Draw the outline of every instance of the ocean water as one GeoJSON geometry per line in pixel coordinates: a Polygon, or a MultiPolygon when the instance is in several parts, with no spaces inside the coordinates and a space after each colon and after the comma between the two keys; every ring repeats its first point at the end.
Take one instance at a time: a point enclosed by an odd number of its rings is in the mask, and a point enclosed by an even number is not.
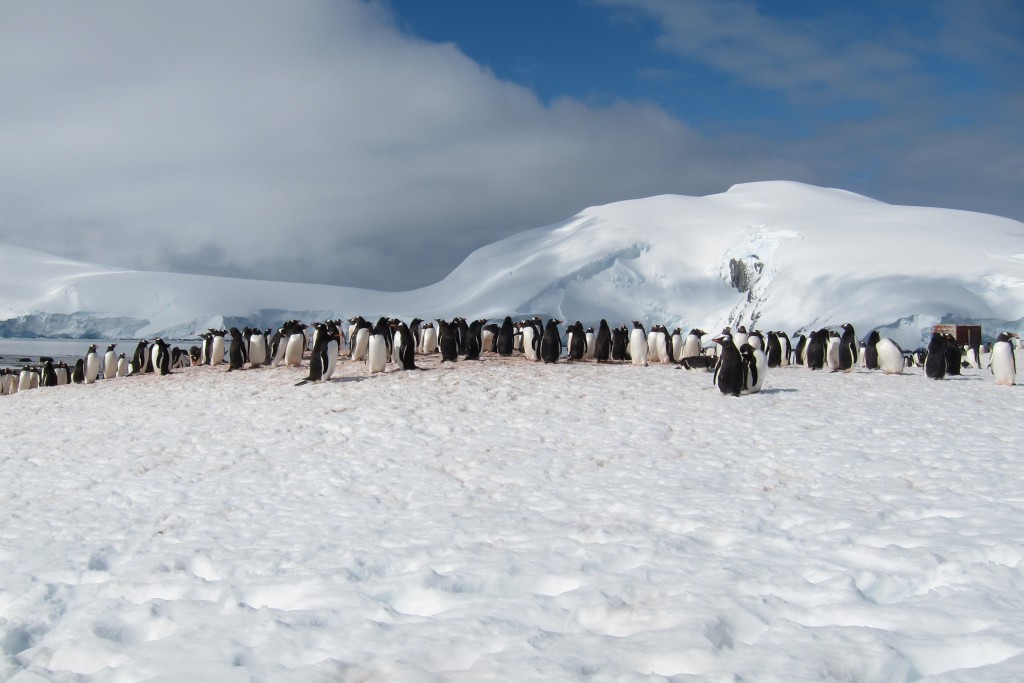
{"type": "MultiPolygon", "coordinates": [[[[95,344],[101,355],[106,351],[108,345],[112,343],[116,344],[115,351],[119,353],[124,352],[129,359],[133,355],[139,340],[135,339],[66,339],[44,338],[0,338],[0,367],[20,367],[27,364],[40,362],[40,357],[51,357],[56,363],[62,360],[72,366],[80,358],[84,358],[90,345],[95,344]]],[[[199,339],[191,340],[168,340],[169,345],[187,349],[193,345],[199,345],[199,339]]]]}

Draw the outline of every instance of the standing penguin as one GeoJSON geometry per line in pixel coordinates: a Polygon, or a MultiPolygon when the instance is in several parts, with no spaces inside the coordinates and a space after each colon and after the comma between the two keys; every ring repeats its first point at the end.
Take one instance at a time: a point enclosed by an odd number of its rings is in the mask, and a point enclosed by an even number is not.
{"type": "Polygon", "coordinates": [[[941,334],[937,333],[933,333],[929,342],[924,363],[925,370],[927,378],[938,379],[943,379],[946,374],[946,338],[941,334]]]}
{"type": "MultiPolygon", "coordinates": [[[[309,371],[306,377],[295,385],[300,386],[309,382],[317,382],[328,378],[325,376],[329,361],[329,353],[328,348],[331,336],[325,323],[318,321],[313,323],[313,346],[310,354],[309,371]]],[[[334,350],[336,356],[337,350],[336,346],[334,350]]]]}
{"type": "Polygon", "coordinates": [[[225,336],[227,335],[227,330],[211,330],[212,338],[211,349],[210,364],[215,366],[223,363],[226,350],[225,336]]]}
{"type": "Polygon", "coordinates": [[[561,339],[558,326],[562,321],[552,318],[546,324],[540,345],[540,358],[545,364],[557,362],[561,354],[562,348],[561,339]]]}
{"type": "Polygon", "coordinates": [[[238,370],[242,369],[245,361],[244,348],[245,340],[240,330],[236,327],[230,327],[231,341],[228,355],[229,363],[228,371],[238,370]]]}
{"type": "Polygon", "coordinates": [[[567,346],[567,355],[570,360],[583,360],[587,353],[587,338],[582,324],[579,320],[572,326],[573,334],[571,340],[567,346]]]}
{"type": "Polygon", "coordinates": [[[865,368],[870,370],[879,369],[879,365],[877,345],[881,338],[878,330],[873,330],[869,335],[864,348],[864,364],[865,368]]]}
{"type": "Polygon", "coordinates": [[[465,360],[479,360],[483,349],[483,326],[487,321],[483,319],[474,320],[469,326],[466,333],[465,342],[465,360]]]}
{"type": "Polygon", "coordinates": [[[822,331],[811,331],[808,336],[805,353],[806,366],[812,370],[823,369],[825,360],[825,345],[828,340],[828,334],[826,330],[822,339],[822,331]]]}
{"type": "Polygon", "coordinates": [[[846,372],[851,372],[858,359],[858,344],[853,325],[846,323],[841,326],[843,331],[839,340],[838,357],[838,370],[846,372]]]}
{"type": "Polygon", "coordinates": [[[126,356],[123,352],[119,354],[117,361],[116,376],[119,377],[126,377],[128,374],[129,366],[129,362],[126,357],[126,356]]]}
{"type": "Polygon", "coordinates": [[[904,352],[898,344],[889,338],[881,338],[874,345],[877,357],[877,366],[887,375],[894,374],[898,375],[903,373],[905,362],[904,352]]]}
{"type": "Polygon", "coordinates": [[[1011,386],[1015,384],[1016,369],[1014,352],[1011,340],[1018,335],[1011,333],[1001,332],[991,350],[989,367],[995,379],[997,385],[1011,386]]]}
{"type": "Polygon", "coordinates": [[[285,331],[287,335],[285,346],[284,360],[286,367],[301,367],[303,354],[306,348],[307,342],[305,332],[306,325],[296,320],[290,321],[285,331]]]}
{"type": "Polygon", "coordinates": [[[638,321],[633,321],[633,328],[630,333],[628,350],[633,365],[640,366],[648,366],[648,352],[646,335],[643,325],[638,321]]]}
{"type": "Polygon", "coordinates": [[[680,354],[680,360],[683,358],[695,357],[701,355],[702,337],[706,334],[703,330],[696,328],[692,328],[687,335],[683,343],[682,350],[680,354]]]}
{"type": "Polygon", "coordinates": [[[751,345],[749,343],[742,345],[739,349],[743,371],[743,384],[742,393],[756,393],[760,391],[764,378],[767,363],[765,354],[762,350],[751,345]]]}
{"type": "Polygon", "coordinates": [[[961,375],[961,364],[963,361],[963,353],[955,338],[950,334],[945,335],[946,343],[946,366],[947,374],[957,376],[961,375]]]}
{"type": "Polygon", "coordinates": [[[796,339],[796,344],[793,348],[792,352],[792,356],[790,360],[791,364],[798,365],[806,365],[806,356],[807,336],[801,334],[795,335],[796,339]]]}
{"type": "Polygon", "coordinates": [[[441,356],[441,362],[456,362],[458,359],[459,349],[457,324],[453,322],[449,322],[443,319],[438,319],[438,346],[441,356]]]}
{"type": "Polygon", "coordinates": [[[168,346],[161,338],[157,337],[154,341],[152,348],[152,363],[153,371],[161,376],[169,374],[170,368],[171,354],[168,346]]]}
{"type": "Polygon", "coordinates": [[[367,344],[367,352],[366,361],[368,372],[372,374],[380,373],[385,371],[387,360],[390,354],[389,345],[389,332],[385,318],[380,318],[370,333],[367,344]]]}
{"type": "Polygon", "coordinates": [[[840,337],[837,331],[826,331],[826,362],[831,372],[836,372],[841,369],[840,354],[840,337]]]}
{"type": "Polygon", "coordinates": [[[399,361],[403,370],[416,370],[415,359],[415,354],[416,344],[412,332],[404,322],[398,321],[396,325],[396,347],[400,343],[399,361]]]}
{"type": "Polygon", "coordinates": [[[611,331],[607,322],[605,319],[601,319],[595,339],[594,354],[594,359],[598,362],[605,362],[609,360],[611,351],[611,331]]]}
{"type": "Polygon", "coordinates": [[[104,356],[103,373],[105,379],[115,378],[117,374],[117,358],[114,349],[117,344],[109,344],[104,356]]]}
{"type": "Polygon", "coordinates": [[[267,360],[267,342],[266,337],[262,331],[258,328],[253,330],[248,339],[248,356],[250,367],[254,368],[265,364],[267,360]]]}
{"type": "Polygon", "coordinates": [[[767,333],[766,348],[767,367],[775,368],[782,366],[783,351],[778,334],[772,330],[767,333]]]}
{"type": "Polygon", "coordinates": [[[426,354],[431,354],[436,353],[438,349],[437,338],[437,331],[433,323],[428,322],[421,325],[421,353],[426,354]]]}
{"type": "Polygon", "coordinates": [[[511,316],[506,316],[500,327],[498,335],[496,348],[499,355],[505,357],[511,356],[514,344],[514,328],[511,316]]]}
{"type": "Polygon", "coordinates": [[[74,369],[72,372],[72,382],[76,384],[82,384],[85,380],[85,364],[84,359],[80,358],[76,362],[74,369]]]}
{"type": "Polygon", "coordinates": [[[58,380],[52,359],[46,359],[43,363],[41,371],[41,386],[46,387],[53,387],[58,385],[58,380]]]}
{"type": "Polygon", "coordinates": [[[625,325],[611,329],[611,356],[612,360],[621,361],[625,361],[628,357],[628,338],[629,334],[627,329],[625,325]]]}
{"type": "Polygon", "coordinates": [[[792,345],[788,334],[784,331],[777,331],[776,335],[779,340],[781,348],[781,359],[780,364],[783,368],[789,365],[792,352],[792,345]]]}
{"type": "Polygon", "coordinates": [[[722,347],[714,370],[713,381],[718,387],[722,394],[736,396],[740,396],[745,383],[744,376],[744,362],[739,350],[734,343],[731,333],[724,333],[713,340],[722,347]]]}
{"type": "Polygon", "coordinates": [[[85,383],[88,384],[95,382],[99,374],[100,368],[100,359],[98,354],[96,345],[90,345],[87,352],[85,360],[85,383]]]}
{"type": "Polygon", "coordinates": [[[593,327],[591,326],[586,329],[585,334],[586,350],[584,358],[588,360],[593,360],[595,356],[595,351],[596,333],[593,327]]]}
{"type": "Polygon", "coordinates": [[[212,362],[212,342],[213,338],[212,331],[209,330],[200,334],[202,340],[200,358],[199,364],[206,365],[210,365],[212,362]]]}

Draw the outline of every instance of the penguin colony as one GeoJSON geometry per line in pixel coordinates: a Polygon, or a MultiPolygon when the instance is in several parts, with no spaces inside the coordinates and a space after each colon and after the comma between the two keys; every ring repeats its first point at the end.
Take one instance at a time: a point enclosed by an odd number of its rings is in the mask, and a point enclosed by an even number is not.
{"type": "MultiPolygon", "coordinates": [[[[382,316],[374,324],[359,316],[347,320],[318,321],[308,325],[297,320],[288,320],[276,330],[252,328],[210,329],[200,335],[201,344],[185,350],[168,345],[162,338],[139,341],[130,359],[110,344],[102,356],[94,344],[73,367],[46,357],[19,370],[0,368],[0,394],[7,395],[34,388],[99,381],[142,374],[167,375],[174,370],[201,365],[226,365],[226,372],[269,366],[302,367],[307,355],[308,374],[297,385],[331,380],[340,359],[364,363],[368,374],[384,373],[389,365],[402,370],[417,370],[416,355],[439,354],[441,363],[480,360],[485,352],[502,357],[520,356],[530,362],[556,363],[560,361],[673,365],[682,369],[708,372],[723,395],[740,396],[759,392],[769,369],[790,366],[850,373],[855,366],[897,375],[912,366],[924,367],[926,377],[937,380],[960,373],[961,368],[981,369],[981,347],[960,347],[952,336],[933,333],[927,347],[908,352],[874,330],[860,343],[851,324],[796,334],[792,340],[786,332],[726,328],[714,336],[695,328],[686,333],[655,324],[648,332],[639,320],[613,328],[603,319],[596,330],[577,321],[566,326],[563,343],[562,320],[533,318],[516,322],[509,315],[499,324],[461,319],[407,322],[382,316]]],[[[1002,332],[990,347],[988,368],[998,385],[1014,385],[1016,380],[1015,347],[1020,342],[1016,334],[1002,332]]]]}

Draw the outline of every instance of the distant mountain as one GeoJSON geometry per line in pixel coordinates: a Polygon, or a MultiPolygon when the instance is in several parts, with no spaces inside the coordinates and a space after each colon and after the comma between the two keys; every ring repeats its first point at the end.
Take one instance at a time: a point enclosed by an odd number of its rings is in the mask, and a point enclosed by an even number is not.
{"type": "Polygon", "coordinates": [[[588,208],[565,222],[520,233],[475,251],[443,281],[411,292],[388,293],[350,288],[124,270],[72,261],[6,245],[0,252],[0,336],[192,336],[199,331],[234,321],[267,327],[291,317],[309,320],[362,314],[366,316],[499,318],[539,315],[590,323],[606,317],[612,324],[632,320],[713,331],[731,323],[790,332],[850,322],[862,336],[876,326],[905,344],[918,344],[935,322],[981,322],[988,337],[1003,329],[1024,330],[1024,223],[965,211],[890,205],[844,191],[779,181],[738,185],[721,194],[699,197],[667,195],[588,208]]]}

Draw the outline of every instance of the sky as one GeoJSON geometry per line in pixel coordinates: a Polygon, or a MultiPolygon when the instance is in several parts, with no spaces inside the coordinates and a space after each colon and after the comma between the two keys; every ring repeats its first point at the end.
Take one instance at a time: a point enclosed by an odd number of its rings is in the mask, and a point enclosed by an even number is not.
{"type": "Polygon", "coordinates": [[[963,209],[1024,219],[1024,3],[1014,0],[828,3],[727,0],[531,0],[485,1],[351,0],[164,2],[0,0],[0,241],[82,260],[133,268],[356,286],[395,292],[443,279],[472,250],[517,232],[565,220],[588,206],[659,194],[706,195],[749,181],[785,179],[859,192],[886,202],[963,209]]]}

